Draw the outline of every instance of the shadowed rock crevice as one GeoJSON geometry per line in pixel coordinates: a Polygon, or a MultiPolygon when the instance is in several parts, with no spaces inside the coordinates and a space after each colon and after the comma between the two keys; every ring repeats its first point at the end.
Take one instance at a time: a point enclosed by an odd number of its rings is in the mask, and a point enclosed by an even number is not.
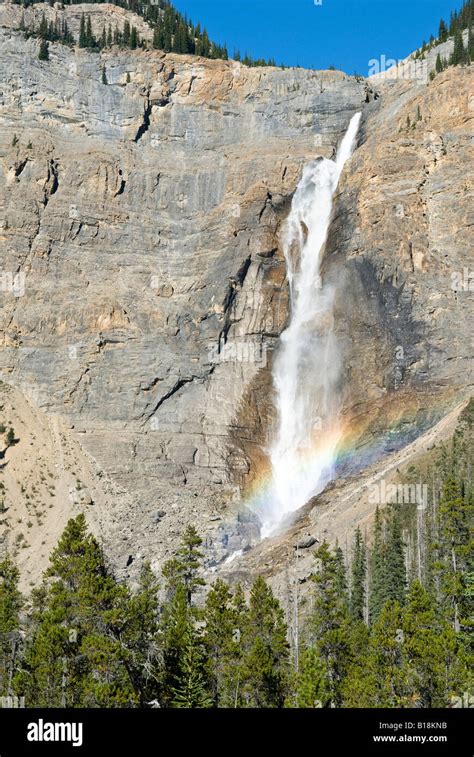
{"type": "Polygon", "coordinates": [[[44,186],[43,205],[45,209],[50,199],[59,189],[59,182],[58,163],[53,159],[49,159],[47,166],[47,174],[44,186]]]}
{"type": "Polygon", "coordinates": [[[148,130],[150,126],[150,119],[152,110],[152,106],[149,95],[147,95],[145,102],[143,114],[143,119],[134,138],[134,142],[137,143],[143,136],[148,130]]]}
{"type": "Polygon", "coordinates": [[[152,111],[153,107],[164,107],[170,103],[168,96],[152,100],[149,93],[148,93],[145,100],[143,115],[143,119],[137,131],[133,141],[136,143],[147,133],[150,128],[152,111]]]}
{"type": "Polygon", "coordinates": [[[122,169],[118,169],[119,180],[120,179],[119,185],[117,190],[114,194],[114,198],[115,197],[122,195],[125,189],[126,185],[126,181],[124,177],[123,178],[123,173],[122,169]]]}
{"type": "Polygon", "coordinates": [[[14,173],[15,177],[17,178],[20,176],[27,164],[29,159],[27,158],[26,158],[20,162],[15,166],[14,173]]]}
{"type": "Polygon", "coordinates": [[[196,381],[203,381],[213,373],[215,366],[212,366],[208,371],[203,374],[198,375],[194,375],[188,378],[182,378],[178,380],[168,392],[161,397],[154,407],[151,413],[148,415],[147,420],[151,418],[163,404],[178,393],[183,387],[196,381]]]}
{"type": "Polygon", "coordinates": [[[227,292],[223,303],[224,325],[220,333],[219,342],[219,347],[222,343],[226,343],[229,330],[233,324],[232,311],[237,297],[243,286],[251,264],[251,256],[248,256],[236,274],[235,278],[232,278],[228,286],[227,292]]]}

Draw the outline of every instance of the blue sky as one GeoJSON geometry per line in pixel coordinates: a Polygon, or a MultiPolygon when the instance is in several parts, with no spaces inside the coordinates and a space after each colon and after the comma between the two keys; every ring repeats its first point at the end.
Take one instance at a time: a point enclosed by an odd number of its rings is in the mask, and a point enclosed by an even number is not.
{"type": "Polygon", "coordinates": [[[255,57],[274,57],[278,63],[315,68],[326,68],[332,64],[348,73],[367,74],[370,59],[382,57],[402,59],[433,33],[436,37],[440,16],[449,19],[450,11],[462,6],[462,0],[324,0],[318,5],[319,0],[260,0],[174,0],[174,6],[193,20],[206,26],[211,38],[220,43],[227,42],[231,55],[234,47],[255,57]]]}

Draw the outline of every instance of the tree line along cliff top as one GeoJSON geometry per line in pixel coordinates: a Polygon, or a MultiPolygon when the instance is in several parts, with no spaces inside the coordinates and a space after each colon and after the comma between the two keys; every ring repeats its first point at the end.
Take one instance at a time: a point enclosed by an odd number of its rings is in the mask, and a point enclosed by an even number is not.
{"type": "MultiPolygon", "coordinates": [[[[195,24],[166,0],[145,0],[141,3],[134,0],[115,0],[112,4],[99,1],[92,4],[113,5],[122,8],[141,16],[152,31],[152,46],[163,51],[200,56],[207,58],[228,60],[229,54],[226,44],[221,45],[211,40],[206,29],[199,23],[195,24]]],[[[31,36],[37,36],[46,41],[57,41],[67,44],[77,44],[81,47],[99,50],[116,45],[133,49],[149,46],[149,41],[142,37],[137,28],[126,18],[122,28],[105,22],[101,34],[93,34],[89,15],[86,10],[81,21],[81,28],[78,39],[74,38],[65,22],[42,20],[40,26],[36,28],[22,19],[20,29],[31,36]]],[[[274,59],[254,59],[246,53],[242,56],[239,50],[233,50],[232,58],[249,66],[276,66],[274,59]]],[[[49,5],[62,10],[71,5],[84,5],[74,0],[67,4],[50,2],[49,5]]],[[[13,0],[13,4],[27,8],[36,4],[30,0],[13,0]]]]}

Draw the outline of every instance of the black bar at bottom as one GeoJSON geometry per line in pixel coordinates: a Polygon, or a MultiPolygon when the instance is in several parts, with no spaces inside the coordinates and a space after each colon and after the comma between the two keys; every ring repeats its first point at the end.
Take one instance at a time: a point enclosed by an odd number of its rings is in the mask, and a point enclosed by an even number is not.
{"type": "Polygon", "coordinates": [[[172,748],[223,754],[229,749],[236,750],[283,748],[285,744],[292,745],[292,751],[310,748],[312,754],[351,754],[355,751],[362,754],[445,755],[452,757],[472,757],[472,712],[468,708],[435,710],[193,710],[90,710],[78,709],[50,710],[28,709],[0,709],[0,757],[17,757],[23,755],[104,755],[112,753],[137,755],[170,752],[172,748]]]}

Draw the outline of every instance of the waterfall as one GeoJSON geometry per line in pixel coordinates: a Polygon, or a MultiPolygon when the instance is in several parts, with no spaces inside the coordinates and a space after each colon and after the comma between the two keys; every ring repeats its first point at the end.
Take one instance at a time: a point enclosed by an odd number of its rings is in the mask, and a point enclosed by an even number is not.
{"type": "Polygon", "coordinates": [[[359,112],[352,119],[334,161],[320,158],[307,165],[294,195],[290,214],[285,226],[283,240],[290,294],[291,314],[289,326],[281,336],[281,343],[274,364],[273,374],[276,408],[276,425],[269,449],[272,477],[270,489],[260,512],[262,538],[274,533],[285,516],[297,510],[323,489],[334,474],[334,461],[339,436],[337,420],[338,411],[337,390],[339,363],[333,332],[333,318],[332,309],[334,290],[321,282],[320,269],[332,213],[333,198],[345,163],[352,153],[361,116],[359,112]]]}

